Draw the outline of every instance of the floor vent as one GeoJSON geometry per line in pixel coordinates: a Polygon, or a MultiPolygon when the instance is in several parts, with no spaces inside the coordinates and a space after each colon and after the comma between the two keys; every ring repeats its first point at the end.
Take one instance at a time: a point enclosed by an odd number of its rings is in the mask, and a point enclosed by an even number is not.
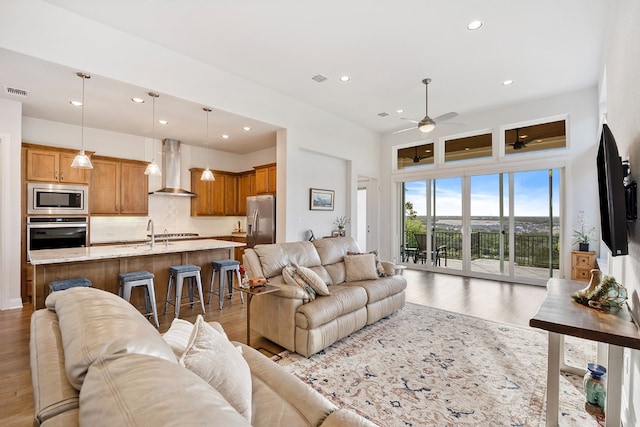
{"type": "Polygon", "coordinates": [[[315,82],[321,83],[329,79],[326,76],[319,74],[313,77],[312,76],[312,80],[317,81],[315,82]]]}
{"type": "Polygon", "coordinates": [[[28,92],[26,90],[5,86],[4,85],[4,90],[6,94],[11,95],[22,97],[26,97],[28,96],[28,92]]]}

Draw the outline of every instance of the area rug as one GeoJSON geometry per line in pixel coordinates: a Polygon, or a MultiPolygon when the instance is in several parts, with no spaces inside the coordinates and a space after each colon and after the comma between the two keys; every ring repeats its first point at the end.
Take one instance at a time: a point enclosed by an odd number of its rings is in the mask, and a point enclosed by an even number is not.
{"type": "MultiPolygon", "coordinates": [[[[503,324],[423,306],[408,303],[401,311],[366,327],[309,358],[285,351],[273,359],[283,367],[310,385],[340,407],[352,409],[380,426],[544,426],[547,352],[547,336],[545,332],[531,328],[503,324]]],[[[598,422],[584,411],[584,399],[582,393],[582,378],[564,374],[561,378],[560,424],[568,426],[597,426],[598,422]]],[[[595,355],[595,345],[583,340],[567,340],[566,347],[569,360],[582,366],[595,355]]]]}

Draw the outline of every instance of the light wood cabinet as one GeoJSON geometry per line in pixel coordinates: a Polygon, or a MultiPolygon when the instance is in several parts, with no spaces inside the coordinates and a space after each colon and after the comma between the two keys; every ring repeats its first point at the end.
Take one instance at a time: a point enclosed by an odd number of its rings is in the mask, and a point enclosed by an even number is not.
{"type": "Polygon", "coordinates": [[[272,193],[276,193],[276,164],[268,164],[254,167],[255,171],[255,190],[256,194],[272,193]]]}
{"type": "Polygon", "coordinates": [[[590,270],[596,268],[595,258],[596,254],[592,252],[572,251],[572,280],[589,281],[591,276],[590,270]]]}
{"type": "Polygon", "coordinates": [[[146,216],[148,212],[148,177],[144,173],[147,163],[138,161],[110,158],[95,157],[92,161],[94,168],[92,172],[89,200],[90,211],[92,215],[134,215],[146,216]]]}
{"type": "Polygon", "coordinates": [[[230,174],[225,176],[225,187],[224,214],[227,216],[234,216],[238,215],[238,178],[236,174],[230,174]]]}
{"type": "Polygon", "coordinates": [[[72,168],[71,165],[78,151],[51,148],[44,146],[27,145],[23,144],[26,148],[26,181],[34,181],[58,183],[88,184],[90,174],[86,169],[72,168]]]}
{"type": "Polygon", "coordinates": [[[215,179],[215,181],[202,181],[200,178],[204,169],[198,168],[190,168],[191,176],[191,191],[197,195],[191,199],[191,216],[221,216],[225,215],[225,188],[227,180],[227,174],[219,171],[213,171],[215,179]]]}
{"type": "Polygon", "coordinates": [[[237,215],[242,216],[246,216],[246,199],[247,197],[255,195],[255,173],[256,172],[252,171],[242,173],[238,176],[237,183],[237,215]]]}

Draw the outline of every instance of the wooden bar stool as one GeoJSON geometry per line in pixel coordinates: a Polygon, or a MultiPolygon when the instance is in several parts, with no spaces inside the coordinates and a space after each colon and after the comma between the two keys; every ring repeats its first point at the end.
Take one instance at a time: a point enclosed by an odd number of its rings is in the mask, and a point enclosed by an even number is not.
{"type": "Polygon", "coordinates": [[[138,271],[134,272],[124,273],[118,274],[119,282],[119,288],[118,295],[128,302],[130,302],[131,293],[133,288],[143,286],[145,287],[144,297],[145,303],[145,312],[144,314],[147,318],[153,316],[157,328],[159,328],[159,323],[157,314],[156,301],[154,287],[153,274],[147,271],[138,271]]]}
{"type": "Polygon", "coordinates": [[[182,265],[169,267],[169,273],[170,273],[167,291],[167,295],[164,313],[166,314],[169,305],[173,303],[175,319],[179,317],[180,306],[189,304],[193,310],[194,298],[194,281],[197,286],[200,304],[202,310],[202,314],[205,314],[204,300],[200,273],[201,269],[198,265],[182,265]],[[188,293],[189,303],[181,303],[182,298],[187,298],[182,296],[183,286],[183,282],[189,278],[188,293]],[[171,293],[174,281],[175,283],[175,299],[171,298],[171,293]]]}
{"type": "MultiPolygon", "coordinates": [[[[228,295],[231,300],[233,293],[233,275],[236,275],[239,287],[241,283],[241,279],[239,265],[241,264],[236,260],[217,260],[212,262],[213,269],[210,286],[208,303],[211,304],[211,296],[215,294],[219,296],[219,309],[223,308],[224,287],[225,279],[228,287],[228,295]],[[218,281],[218,289],[216,293],[214,283],[217,275],[218,281]]],[[[242,293],[240,293],[241,302],[244,304],[244,298],[242,293]]]]}

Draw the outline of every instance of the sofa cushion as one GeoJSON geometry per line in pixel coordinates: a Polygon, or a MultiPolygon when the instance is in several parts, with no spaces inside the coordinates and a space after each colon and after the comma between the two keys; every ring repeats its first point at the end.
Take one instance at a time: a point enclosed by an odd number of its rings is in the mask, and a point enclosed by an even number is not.
{"type": "MultiPolygon", "coordinates": [[[[377,250],[368,251],[370,255],[371,254],[375,255],[376,264],[376,268],[378,276],[379,277],[383,277],[387,276],[387,273],[382,263],[379,258],[378,252],[377,250]]],[[[366,253],[358,252],[348,252],[347,255],[359,255],[364,254],[366,253]]]]}
{"type": "Polygon", "coordinates": [[[177,358],[181,357],[187,347],[193,329],[193,325],[191,322],[178,318],[174,318],[169,328],[162,336],[165,341],[172,349],[177,358]]]}
{"type": "Polygon", "coordinates": [[[356,286],[364,288],[367,294],[368,305],[369,304],[376,302],[401,292],[406,289],[407,283],[403,276],[387,276],[373,280],[368,280],[345,283],[344,285],[351,286],[356,286]]]}
{"type": "Polygon", "coordinates": [[[343,261],[343,257],[349,252],[360,252],[356,242],[352,237],[341,237],[337,238],[317,239],[312,242],[317,250],[322,265],[326,266],[332,264],[343,261]]]}
{"type": "MultiPolygon", "coordinates": [[[[190,426],[209,425],[232,426],[250,426],[249,422],[216,390],[195,374],[177,364],[152,356],[136,354],[109,355],[100,358],[90,367],[85,380],[85,384],[80,393],[80,426],[190,426]]],[[[217,363],[220,369],[224,368],[224,363],[217,363]]]]}
{"type": "Polygon", "coordinates": [[[378,274],[376,268],[376,264],[375,255],[371,254],[364,254],[360,255],[346,255],[344,258],[346,273],[346,282],[351,282],[365,280],[374,280],[378,278],[378,274]]]}
{"type": "Polygon", "coordinates": [[[204,321],[202,316],[198,314],[188,345],[180,360],[182,365],[199,376],[222,394],[233,407],[250,422],[251,418],[251,407],[252,393],[251,374],[248,366],[241,353],[226,337],[204,321]]]}
{"type": "Polygon", "coordinates": [[[297,270],[299,274],[308,285],[312,287],[315,292],[319,295],[326,296],[331,294],[326,284],[319,275],[309,268],[303,266],[299,266],[297,270]]]}
{"type": "Polygon", "coordinates": [[[270,278],[282,274],[282,270],[285,266],[290,265],[311,267],[320,266],[321,264],[320,258],[314,246],[311,242],[305,241],[303,242],[295,242],[264,245],[257,245],[253,248],[259,258],[263,273],[266,278],[270,278]]]}
{"type": "Polygon", "coordinates": [[[88,287],[75,287],[63,291],[50,293],[45,302],[46,306],[54,309],[58,317],[62,341],[64,348],[66,374],[71,385],[79,391],[82,386],[83,380],[90,365],[101,356],[120,353],[135,353],[151,355],[177,363],[174,353],[155,328],[140,312],[128,302],[116,295],[99,289],[88,287]]]}
{"type": "Polygon", "coordinates": [[[367,292],[361,287],[355,286],[335,285],[331,288],[331,296],[320,296],[310,303],[301,305],[297,310],[295,316],[295,323],[297,327],[304,329],[310,329],[318,327],[343,315],[355,311],[360,308],[365,307],[367,303],[367,292]]]}
{"type": "Polygon", "coordinates": [[[293,286],[297,286],[301,288],[305,292],[307,296],[305,299],[307,301],[313,301],[316,297],[316,292],[305,280],[298,272],[297,268],[289,265],[283,268],[282,272],[282,276],[286,284],[293,286]]]}

